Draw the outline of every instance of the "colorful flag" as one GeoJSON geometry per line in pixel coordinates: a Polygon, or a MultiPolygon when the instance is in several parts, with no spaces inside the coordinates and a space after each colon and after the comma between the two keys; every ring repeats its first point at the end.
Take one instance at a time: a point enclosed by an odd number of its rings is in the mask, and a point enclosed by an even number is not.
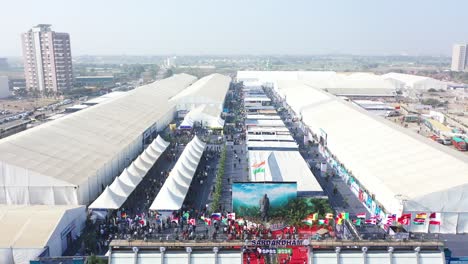
{"type": "Polygon", "coordinates": [[[396,218],[396,215],[388,215],[387,214],[386,219],[384,223],[384,225],[392,225],[396,218]]]}
{"type": "Polygon", "coordinates": [[[209,218],[204,218],[204,221],[206,225],[210,226],[212,222],[213,221],[209,218]]]}
{"type": "Polygon", "coordinates": [[[341,218],[336,218],[336,222],[338,225],[342,225],[343,223],[343,219],[341,218]]]}
{"type": "Polygon", "coordinates": [[[354,220],[354,224],[357,226],[361,226],[361,220],[363,219],[360,218],[358,218],[354,220]]]}
{"type": "Polygon", "coordinates": [[[221,213],[213,213],[211,216],[212,219],[217,220],[221,220],[221,213]]]}
{"type": "Polygon", "coordinates": [[[376,219],[366,219],[365,222],[367,224],[371,224],[375,225],[377,223],[376,219]]]}
{"type": "Polygon", "coordinates": [[[236,218],[236,214],[234,213],[228,213],[227,216],[228,220],[229,219],[235,220],[236,218]]]}
{"type": "Polygon", "coordinates": [[[307,225],[312,226],[313,224],[313,220],[309,218],[305,219],[302,221],[302,222],[307,225]]]}
{"type": "Polygon", "coordinates": [[[319,219],[318,222],[318,224],[323,225],[328,224],[328,219],[319,219]]]}
{"type": "Polygon", "coordinates": [[[414,218],[413,220],[413,224],[416,225],[424,225],[425,223],[425,219],[418,218],[414,218]]]}
{"type": "Polygon", "coordinates": [[[394,223],[397,219],[396,214],[390,214],[392,215],[387,215],[387,219],[391,219],[394,223]]]}
{"type": "Polygon", "coordinates": [[[364,212],[360,213],[358,213],[356,214],[357,218],[364,218],[365,220],[366,216],[366,213],[364,212]]]}
{"type": "Polygon", "coordinates": [[[309,218],[314,221],[318,220],[318,213],[312,213],[314,214],[310,214],[307,218],[309,218]]]}
{"type": "Polygon", "coordinates": [[[257,168],[253,170],[254,175],[255,174],[264,172],[263,173],[265,172],[265,168],[257,168]]]}
{"type": "Polygon", "coordinates": [[[417,213],[415,218],[422,219],[426,219],[427,217],[427,213],[417,213]]]}
{"type": "Polygon", "coordinates": [[[338,216],[342,219],[350,220],[349,219],[349,213],[345,212],[342,213],[338,216]]]}
{"type": "Polygon", "coordinates": [[[403,225],[408,225],[410,224],[411,214],[402,214],[400,218],[398,218],[398,223],[399,223],[403,225]]]}
{"type": "Polygon", "coordinates": [[[400,218],[402,217],[398,218],[398,223],[400,223],[402,225],[409,225],[410,223],[410,218],[400,218]]]}
{"type": "Polygon", "coordinates": [[[252,165],[253,168],[257,168],[266,164],[266,163],[267,162],[263,161],[252,165]]]}
{"type": "Polygon", "coordinates": [[[195,218],[190,218],[192,219],[188,219],[188,224],[191,225],[196,225],[196,221],[195,218]]]}
{"type": "Polygon", "coordinates": [[[329,219],[333,219],[333,214],[331,213],[327,213],[325,217],[325,218],[329,219]]]}
{"type": "Polygon", "coordinates": [[[436,213],[434,212],[430,214],[430,218],[429,223],[431,225],[440,225],[441,223],[441,215],[440,213],[436,213]]]}

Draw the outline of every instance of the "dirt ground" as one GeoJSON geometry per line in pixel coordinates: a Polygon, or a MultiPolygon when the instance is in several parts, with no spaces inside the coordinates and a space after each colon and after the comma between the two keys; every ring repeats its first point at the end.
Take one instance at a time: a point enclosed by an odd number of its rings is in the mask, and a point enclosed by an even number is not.
{"type": "MultiPolygon", "coordinates": [[[[406,128],[424,137],[429,137],[434,134],[434,133],[430,131],[430,129],[425,126],[422,122],[419,124],[416,122],[401,122],[401,116],[397,117],[393,117],[385,118],[393,122],[396,124],[406,128]]],[[[455,151],[459,151],[452,145],[446,145],[445,147],[454,149],[455,151]]],[[[468,156],[468,151],[461,152],[468,156]]]]}
{"type": "Polygon", "coordinates": [[[8,110],[12,112],[20,112],[32,110],[35,108],[39,108],[60,101],[59,99],[49,98],[24,98],[19,100],[15,99],[0,99],[0,110],[8,110]]]}

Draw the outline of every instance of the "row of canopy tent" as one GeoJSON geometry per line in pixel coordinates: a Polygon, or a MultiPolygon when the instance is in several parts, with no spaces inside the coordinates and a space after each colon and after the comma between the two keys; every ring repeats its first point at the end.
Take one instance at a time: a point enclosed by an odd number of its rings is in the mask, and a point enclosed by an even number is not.
{"type": "Polygon", "coordinates": [[[187,145],[178,160],[152,204],[150,208],[151,210],[164,211],[170,211],[179,210],[182,206],[201,158],[206,146],[207,145],[196,136],[187,144],[187,145]]]}
{"type": "Polygon", "coordinates": [[[212,129],[222,129],[224,126],[224,120],[220,117],[221,111],[215,107],[204,104],[195,108],[188,113],[185,117],[182,123],[180,124],[179,129],[190,129],[194,127],[195,121],[201,123],[203,127],[206,127],[212,129]]]}
{"type": "Polygon", "coordinates": [[[167,148],[170,143],[165,141],[158,135],[139,157],[132,162],[130,166],[123,170],[123,172],[117,177],[115,179],[111,185],[106,187],[102,194],[88,207],[91,209],[119,209],[142,180],[167,148]]]}

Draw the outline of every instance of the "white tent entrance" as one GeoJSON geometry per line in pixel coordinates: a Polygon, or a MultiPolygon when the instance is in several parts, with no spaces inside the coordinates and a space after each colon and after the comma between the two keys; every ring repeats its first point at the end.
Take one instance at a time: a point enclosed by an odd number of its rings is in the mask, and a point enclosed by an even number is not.
{"type": "Polygon", "coordinates": [[[164,141],[159,135],[145,150],[128,168],[124,169],[120,175],[114,179],[113,183],[105,189],[103,193],[88,207],[91,209],[119,209],[142,180],[171,143],[164,141]]]}
{"type": "Polygon", "coordinates": [[[168,211],[179,210],[182,206],[202,155],[206,146],[206,143],[202,142],[196,135],[187,145],[178,160],[155,199],[150,208],[151,210],[168,211]]]}

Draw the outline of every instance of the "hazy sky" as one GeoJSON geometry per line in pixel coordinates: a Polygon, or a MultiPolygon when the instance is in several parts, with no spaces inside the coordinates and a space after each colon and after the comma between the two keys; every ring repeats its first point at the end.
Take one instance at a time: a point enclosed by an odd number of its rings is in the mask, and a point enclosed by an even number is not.
{"type": "Polygon", "coordinates": [[[281,0],[193,0],[189,1],[164,0],[3,0],[0,18],[0,56],[21,56],[20,33],[39,23],[52,24],[55,31],[71,33],[72,55],[95,54],[159,55],[172,54],[314,54],[337,53],[382,55],[393,54],[426,55],[450,55],[453,42],[468,42],[468,0],[462,0],[281,0]]]}

